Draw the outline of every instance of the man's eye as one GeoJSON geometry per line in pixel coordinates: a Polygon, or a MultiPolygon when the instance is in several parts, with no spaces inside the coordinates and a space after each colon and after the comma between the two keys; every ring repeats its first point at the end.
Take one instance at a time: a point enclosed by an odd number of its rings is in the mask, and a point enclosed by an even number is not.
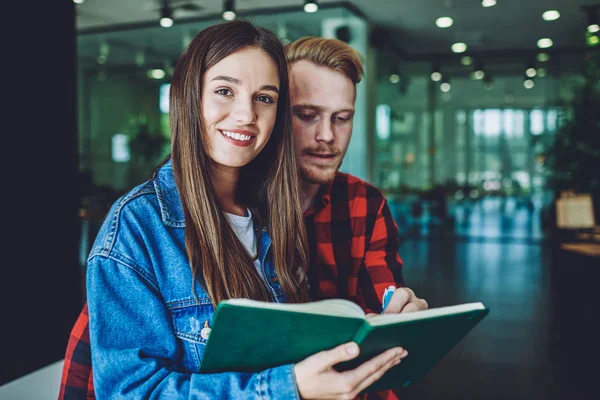
{"type": "Polygon", "coordinates": [[[315,118],[315,115],[313,114],[305,114],[299,113],[295,115],[300,119],[305,121],[309,121],[315,118]]]}
{"type": "Polygon", "coordinates": [[[223,88],[215,91],[215,93],[220,95],[227,96],[231,96],[233,94],[230,89],[223,88]]]}
{"type": "Polygon", "coordinates": [[[336,120],[342,123],[348,122],[352,120],[352,118],[350,117],[345,117],[339,116],[335,118],[337,119],[336,120]]]}
{"type": "Polygon", "coordinates": [[[263,95],[259,95],[256,100],[260,102],[263,102],[267,104],[271,104],[275,102],[274,101],[270,96],[263,95]]]}

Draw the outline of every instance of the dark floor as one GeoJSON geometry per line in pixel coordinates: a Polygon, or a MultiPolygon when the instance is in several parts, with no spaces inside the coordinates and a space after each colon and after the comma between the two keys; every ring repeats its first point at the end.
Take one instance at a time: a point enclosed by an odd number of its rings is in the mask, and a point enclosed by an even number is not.
{"type": "Polygon", "coordinates": [[[479,204],[468,222],[459,227],[437,227],[440,234],[406,235],[400,252],[405,264],[404,274],[409,286],[433,307],[480,301],[490,308],[490,314],[453,349],[419,384],[401,390],[402,399],[585,399],[598,398],[597,389],[600,382],[599,352],[600,332],[592,320],[599,316],[599,296],[600,260],[562,251],[538,229],[539,215],[534,211],[512,210],[517,217],[503,225],[507,215],[493,203],[479,204]]]}

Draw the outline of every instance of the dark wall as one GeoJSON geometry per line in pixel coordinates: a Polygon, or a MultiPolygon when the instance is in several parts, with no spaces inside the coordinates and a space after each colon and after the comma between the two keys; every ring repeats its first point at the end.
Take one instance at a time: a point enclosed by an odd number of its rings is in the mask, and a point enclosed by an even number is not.
{"type": "Polygon", "coordinates": [[[63,358],[70,330],[82,305],[81,272],[78,263],[79,224],[78,217],[79,196],[77,158],[75,5],[69,0],[47,2],[12,2],[4,17],[13,19],[11,31],[3,37],[2,59],[3,71],[2,134],[0,140],[3,159],[0,182],[2,242],[0,282],[1,307],[0,320],[0,385],[63,358]]]}

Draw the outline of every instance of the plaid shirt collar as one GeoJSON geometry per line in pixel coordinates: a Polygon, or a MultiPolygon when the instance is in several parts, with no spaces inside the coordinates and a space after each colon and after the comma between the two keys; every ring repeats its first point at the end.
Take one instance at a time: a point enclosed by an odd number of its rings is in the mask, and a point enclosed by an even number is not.
{"type": "MultiPolygon", "coordinates": [[[[331,191],[335,177],[334,180],[328,183],[321,185],[318,190],[316,194],[312,204],[304,213],[304,217],[309,217],[319,212],[325,208],[329,204],[331,200],[331,191]]],[[[339,175],[336,173],[336,177],[339,175]]]]}

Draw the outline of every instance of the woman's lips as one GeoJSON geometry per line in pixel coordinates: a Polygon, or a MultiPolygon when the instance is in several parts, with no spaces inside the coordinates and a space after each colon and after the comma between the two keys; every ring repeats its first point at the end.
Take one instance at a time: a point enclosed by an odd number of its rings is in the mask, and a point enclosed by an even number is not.
{"type": "Polygon", "coordinates": [[[219,130],[222,136],[228,141],[233,144],[241,147],[245,147],[253,143],[256,139],[256,135],[252,135],[245,133],[241,133],[233,131],[223,130],[219,130]]]}

